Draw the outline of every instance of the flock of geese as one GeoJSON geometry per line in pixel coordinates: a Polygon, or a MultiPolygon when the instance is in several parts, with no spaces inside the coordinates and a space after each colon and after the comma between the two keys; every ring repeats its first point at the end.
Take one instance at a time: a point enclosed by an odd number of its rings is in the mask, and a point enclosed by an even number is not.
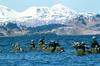
{"type": "Polygon", "coordinates": [[[60,46],[60,44],[56,41],[51,41],[48,45],[46,44],[44,39],[42,39],[37,43],[39,44],[34,44],[36,43],[32,40],[28,45],[26,48],[22,48],[19,43],[12,44],[11,50],[13,51],[11,52],[18,52],[29,51],[33,51],[36,50],[34,51],[38,50],[37,51],[50,52],[61,52],[59,53],[64,52],[64,48],[60,46]]]}
{"type": "Polygon", "coordinates": [[[79,56],[84,55],[91,54],[95,54],[100,53],[100,46],[96,39],[96,36],[93,36],[92,39],[93,39],[92,43],[90,47],[87,46],[86,43],[82,42],[73,42],[75,43],[71,46],[74,48],[75,48],[75,54],[79,56]]]}
{"type": "MultiPolygon", "coordinates": [[[[45,40],[44,39],[40,39],[40,40],[36,45],[35,43],[32,39],[31,42],[24,48],[21,47],[19,43],[12,44],[11,49],[12,52],[23,52],[36,51],[50,52],[53,53],[53,52],[57,52],[58,53],[59,52],[60,53],[64,52],[64,48],[56,41],[50,41],[49,44],[46,44],[45,40]]],[[[89,54],[100,53],[100,46],[96,39],[96,36],[91,37],[93,38],[93,40],[91,46],[92,47],[88,47],[85,42],[73,42],[73,43],[72,47],[75,48],[75,54],[78,56],[86,55],[89,54]]]]}

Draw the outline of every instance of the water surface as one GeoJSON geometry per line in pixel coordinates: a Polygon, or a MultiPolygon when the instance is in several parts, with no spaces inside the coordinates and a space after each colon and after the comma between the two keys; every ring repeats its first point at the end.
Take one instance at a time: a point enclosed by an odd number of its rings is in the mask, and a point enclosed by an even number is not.
{"type": "MultiPolygon", "coordinates": [[[[87,44],[88,45],[90,46],[92,40],[91,37],[93,36],[89,35],[83,36],[84,35],[70,36],[59,36],[51,34],[46,35],[48,34],[44,35],[33,35],[27,36],[11,37],[0,37],[0,66],[100,66],[100,54],[91,54],[83,56],[77,56],[74,54],[74,50],[71,46],[74,41],[85,41],[87,44]],[[29,43],[31,39],[35,39],[34,40],[36,43],[37,45],[37,41],[41,38],[44,38],[45,36],[45,40],[47,44],[48,44],[50,40],[56,40],[60,42],[58,43],[60,43],[63,48],[64,46],[65,52],[61,53],[53,53],[41,52],[37,51],[27,52],[16,53],[10,52],[9,48],[10,48],[12,43],[18,42],[22,45],[20,46],[24,48],[28,45],[28,41],[29,43]]],[[[98,41],[100,44],[99,38],[100,40],[100,35],[97,35],[98,41]]]]}

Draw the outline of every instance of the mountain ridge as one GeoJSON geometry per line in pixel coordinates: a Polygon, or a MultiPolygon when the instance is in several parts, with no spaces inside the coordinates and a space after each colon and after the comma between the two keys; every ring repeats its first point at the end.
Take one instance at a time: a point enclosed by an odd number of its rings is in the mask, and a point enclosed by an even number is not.
{"type": "MultiPolygon", "coordinates": [[[[29,32],[35,33],[35,32],[30,31],[39,26],[49,25],[47,26],[51,25],[53,26],[55,26],[51,24],[57,24],[66,25],[66,26],[55,28],[51,29],[53,30],[42,31],[40,32],[40,28],[39,27],[39,32],[36,32],[36,33],[53,33],[61,35],[78,34],[100,34],[100,14],[92,13],[78,13],[72,9],[69,8],[64,6],[65,5],[59,4],[57,4],[51,7],[36,7],[34,6],[29,8],[22,12],[20,12],[14,11],[14,10],[4,6],[0,5],[0,30],[1,30],[0,34],[3,35],[1,34],[8,35],[13,35],[11,34],[18,35],[16,34],[21,35],[25,35],[31,33],[29,32]],[[9,27],[8,29],[8,25],[14,26],[15,24],[15,27],[13,28],[9,26],[9,27]]],[[[48,28],[50,27],[46,27],[48,28]]]]}

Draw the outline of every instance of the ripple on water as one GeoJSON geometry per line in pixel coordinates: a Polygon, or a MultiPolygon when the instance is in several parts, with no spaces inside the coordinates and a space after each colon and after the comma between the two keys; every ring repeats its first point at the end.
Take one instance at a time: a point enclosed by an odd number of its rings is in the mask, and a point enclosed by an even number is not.
{"type": "MultiPolygon", "coordinates": [[[[90,43],[88,39],[92,38],[90,37],[92,36],[56,36],[58,37],[54,36],[59,39],[60,42],[65,49],[65,52],[61,53],[49,53],[34,51],[30,52],[14,53],[8,52],[8,50],[5,50],[7,49],[9,45],[6,46],[6,44],[9,44],[8,41],[17,41],[21,43],[21,46],[25,46],[28,44],[24,43],[31,40],[31,39],[35,39],[35,37],[37,41],[39,39],[42,37],[38,36],[40,37],[36,36],[29,36],[25,37],[25,36],[23,37],[17,37],[16,39],[16,37],[8,39],[9,38],[1,38],[0,43],[0,44],[4,44],[5,46],[6,49],[4,49],[3,48],[4,52],[0,52],[0,66],[100,66],[100,54],[91,54],[83,56],[78,56],[74,55],[74,51],[72,50],[75,50],[71,48],[72,42],[77,40],[81,41],[85,40],[86,42],[90,43]]],[[[51,35],[48,35],[50,36],[46,35],[46,39],[50,38],[49,39],[48,41],[52,40],[55,37],[51,35]]],[[[0,46],[0,48],[1,50],[2,48],[0,46]]],[[[100,38],[100,36],[97,37],[100,38]]]]}

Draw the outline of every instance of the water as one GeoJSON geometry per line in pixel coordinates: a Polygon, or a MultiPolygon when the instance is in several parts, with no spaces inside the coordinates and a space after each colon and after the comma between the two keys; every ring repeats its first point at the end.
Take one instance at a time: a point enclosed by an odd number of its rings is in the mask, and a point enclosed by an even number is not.
{"type": "MultiPolygon", "coordinates": [[[[83,56],[76,56],[74,53],[74,49],[71,47],[72,43],[72,42],[77,41],[85,41],[89,46],[91,43],[91,39],[92,41],[91,37],[92,37],[91,35],[85,36],[60,36],[49,34],[47,35],[33,35],[27,36],[11,37],[1,37],[0,40],[0,66],[99,66],[100,64],[100,54],[91,54],[83,56]],[[45,37],[47,43],[51,40],[55,40],[60,41],[58,42],[62,45],[61,46],[65,48],[65,52],[61,53],[49,53],[36,51],[28,52],[16,53],[10,52],[9,47],[10,49],[11,43],[18,42],[22,45],[20,46],[24,48],[26,47],[28,42],[32,39],[35,39],[33,40],[37,41],[41,38],[44,38],[45,37]]],[[[100,35],[97,35],[98,41],[99,43],[100,35]]]]}

